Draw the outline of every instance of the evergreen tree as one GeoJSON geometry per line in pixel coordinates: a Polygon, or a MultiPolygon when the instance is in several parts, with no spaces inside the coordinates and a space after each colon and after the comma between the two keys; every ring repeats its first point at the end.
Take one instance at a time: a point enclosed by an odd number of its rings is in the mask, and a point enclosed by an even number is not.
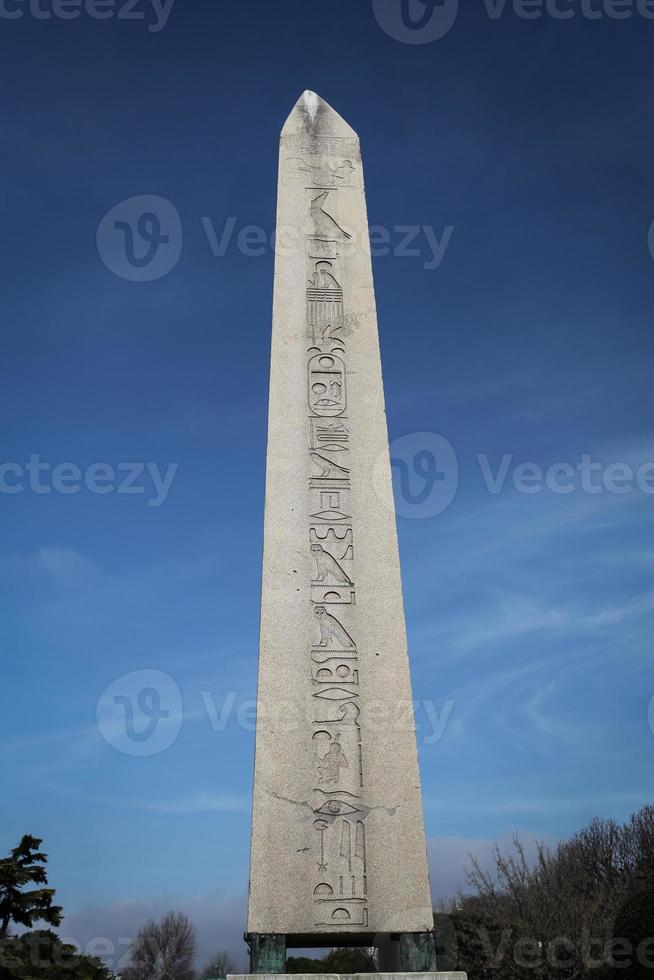
{"type": "Polygon", "coordinates": [[[39,886],[47,885],[47,876],[44,866],[47,861],[47,855],[40,851],[41,839],[25,835],[18,846],[12,850],[8,858],[0,859],[0,939],[6,938],[11,922],[31,929],[35,921],[43,921],[53,926],[58,926],[62,918],[62,908],[53,904],[54,889],[42,887],[25,888],[31,884],[39,886]]]}
{"type": "Polygon", "coordinates": [[[48,930],[27,931],[18,936],[9,936],[11,923],[30,929],[35,922],[42,921],[56,927],[62,922],[62,907],[53,904],[54,889],[44,887],[29,888],[30,885],[43,886],[48,885],[44,866],[48,856],[39,850],[41,839],[26,835],[8,857],[0,860],[0,980],[93,980],[111,980],[111,974],[98,959],[80,955],[75,948],[62,942],[56,934],[48,930]]]}
{"type": "Polygon", "coordinates": [[[111,980],[111,974],[98,959],[80,955],[74,947],[63,943],[52,931],[29,931],[20,936],[0,940],[0,980],[71,980],[111,980]]]}

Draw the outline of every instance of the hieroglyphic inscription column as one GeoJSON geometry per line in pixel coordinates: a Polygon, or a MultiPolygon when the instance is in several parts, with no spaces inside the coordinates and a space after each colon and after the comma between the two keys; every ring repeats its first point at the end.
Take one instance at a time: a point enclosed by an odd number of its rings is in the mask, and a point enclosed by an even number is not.
{"type": "Polygon", "coordinates": [[[289,945],[342,945],[377,934],[424,933],[433,927],[411,696],[363,180],[358,137],[342,118],[313,92],[300,98],[281,133],[268,443],[258,699],[248,927],[251,936],[284,936],[289,945]]]}

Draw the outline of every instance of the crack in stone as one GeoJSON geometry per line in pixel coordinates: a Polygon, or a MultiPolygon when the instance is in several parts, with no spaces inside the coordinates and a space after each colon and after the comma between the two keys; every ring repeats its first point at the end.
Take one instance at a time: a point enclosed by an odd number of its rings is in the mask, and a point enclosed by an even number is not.
{"type": "Polygon", "coordinates": [[[311,812],[313,812],[313,808],[312,808],[310,803],[306,801],[300,801],[285,797],[280,794],[270,790],[266,790],[267,793],[274,798],[280,800],[280,801],[289,803],[296,806],[304,807],[308,807],[311,812]]]}

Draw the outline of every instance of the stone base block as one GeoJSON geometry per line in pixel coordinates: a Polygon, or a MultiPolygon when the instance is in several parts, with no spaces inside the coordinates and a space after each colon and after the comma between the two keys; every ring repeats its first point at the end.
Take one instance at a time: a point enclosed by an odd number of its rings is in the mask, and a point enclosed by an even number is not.
{"type": "Polygon", "coordinates": [[[436,971],[432,972],[413,973],[403,972],[369,974],[365,973],[353,974],[258,974],[228,975],[226,980],[280,980],[280,978],[288,978],[288,980],[467,980],[467,973],[460,971],[436,971]]]}

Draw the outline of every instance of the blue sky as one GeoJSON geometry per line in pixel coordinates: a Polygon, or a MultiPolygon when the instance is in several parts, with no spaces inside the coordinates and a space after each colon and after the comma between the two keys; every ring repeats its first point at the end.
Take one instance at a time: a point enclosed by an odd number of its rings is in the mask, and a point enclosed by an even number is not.
{"type": "MultiPolygon", "coordinates": [[[[3,349],[3,487],[14,487],[31,456],[54,466],[108,464],[114,471],[113,492],[36,492],[24,476],[22,492],[0,492],[2,637],[0,850],[6,852],[26,831],[43,837],[70,935],[128,936],[143,918],[175,905],[198,921],[204,953],[216,944],[242,950],[253,742],[250,706],[255,687],[273,252],[248,256],[236,241],[246,225],[273,232],[278,133],[302,89],[316,89],[362,136],[371,224],[387,229],[394,252],[374,259],[390,433],[396,455],[423,444],[416,433],[438,433],[450,443],[458,464],[457,493],[443,512],[398,519],[415,698],[421,701],[419,742],[434,895],[460,886],[466,853],[520,830],[528,840],[566,836],[594,815],[624,817],[651,798],[654,740],[647,713],[654,690],[651,643],[654,608],[651,480],[634,476],[653,459],[651,394],[654,265],[647,238],[654,216],[651,74],[654,23],[637,12],[619,21],[597,0],[595,20],[572,2],[575,17],[525,19],[509,4],[493,18],[483,2],[466,4],[449,31],[431,43],[404,43],[383,29],[370,1],[216,3],[176,0],[159,31],[154,9],[141,1],[144,20],[38,17],[25,5],[16,20],[0,16],[4,180],[1,184],[3,349]],[[173,682],[172,745],[152,756],[126,755],[107,743],[95,716],[104,691],[119,678],[141,670],[165,672],[173,682]],[[115,275],[98,227],[112,207],[147,194],[168,200],[180,216],[171,271],[148,282],[115,275]],[[571,493],[519,492],[513,478],[520,463],[579,465],[590,455],[601,492],[588,492],[575,469],[571,493]],[[437,268],[424,230],[412,244],[418,255],[401,255],[402,226],[427,227],[446,247],[437,268]],[[611,493],[602,481],[616,462],[632,467],[632,489],[611,493]],[[120,465],[148,463],[128,493],[116,493],[120,465]],[[506,480],[496,494],[486,484],[505,459],[506,480]],[[163,500],[151,474],[173,474],[163,500]],[[220,240],[228,227],[222,255],[213,255],[207,228],[220,240]]],[[[386,0],[385,14],[399,22],[398,0],[386,0]]]]}

